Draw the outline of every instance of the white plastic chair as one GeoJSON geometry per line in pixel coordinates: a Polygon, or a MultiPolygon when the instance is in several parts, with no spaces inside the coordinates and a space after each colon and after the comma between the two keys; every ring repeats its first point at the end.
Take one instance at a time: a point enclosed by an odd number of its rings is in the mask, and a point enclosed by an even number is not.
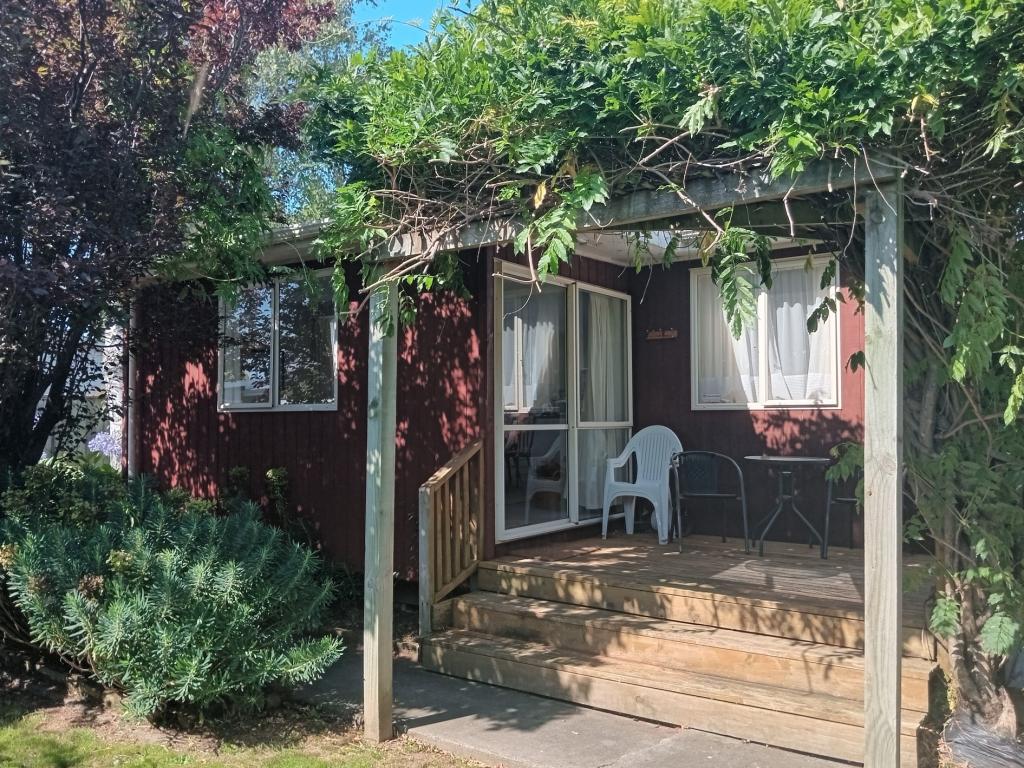
{"type": "Polygon", "coordinates": [[[634,515],[636,498],[645,498],[654,505],[654,520],[660,544],[667,544],[669,539],[671,509],[669,479],[673,456],[683,450],[680,440],[671,429],[663,426],[652,426],[643,429],[632,437],[619,457],[607,460],[607,467],[603,498],[602,537],[606,539],[610,507],[617,498],[624,497],[625,518],[627,534],[632,534],[634,529],[634,515]],[[636,480],[617,480],[615,470],[625,467],[634,454],[636,458],[636,480]]]}
{"type": "Polygon", "coordinates": [[[527,474],[524,519],[525,524],[529,522],[531,501],[534,495],[545,492],[552,493],[558,493],[561,498],[565,498],[567,469],[565,458],[565,444],[564,435],[559,434],[548,449],[543,455],[531,457],[527,474]],[[541,470],[556,461],[559,469],[557,478],[546,477],[541,474],[541,470]]]}

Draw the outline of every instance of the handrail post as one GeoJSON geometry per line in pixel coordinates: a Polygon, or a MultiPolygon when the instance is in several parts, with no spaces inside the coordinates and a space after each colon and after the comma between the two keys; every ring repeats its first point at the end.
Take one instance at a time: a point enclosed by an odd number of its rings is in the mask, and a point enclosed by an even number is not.
{"type": "Polygon", "coordinates": [[[419,636],[426,639],[432,632],[432,623],[434,564],[433,559],[434,545],[433,494],[431,489],[424,484],[419,490],[419,636]]]}

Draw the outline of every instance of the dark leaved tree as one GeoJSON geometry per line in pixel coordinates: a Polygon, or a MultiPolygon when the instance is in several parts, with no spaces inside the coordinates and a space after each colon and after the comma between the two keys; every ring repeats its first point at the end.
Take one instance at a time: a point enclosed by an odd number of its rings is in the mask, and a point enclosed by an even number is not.
{"type": "Polygon", "coordinates": [[[187,270],[215,286],[229,286],[258,275],[252,256],[275,214],[275,203],[263,175],[268,150],[294,144],[301,107],[270,104],[254,106],[243,80],[261,50],[298,50],[336,10],[334,3],[309,0],[165,0],[139,3],[123,0],[7,0],[0,4],[0,479],[39,459],[49,435],[68,423],[76,403],[100,372],[94,362],[106,327],[124,322],[131,291],[139,280],[153,274],[179,275],[187,270]]]}

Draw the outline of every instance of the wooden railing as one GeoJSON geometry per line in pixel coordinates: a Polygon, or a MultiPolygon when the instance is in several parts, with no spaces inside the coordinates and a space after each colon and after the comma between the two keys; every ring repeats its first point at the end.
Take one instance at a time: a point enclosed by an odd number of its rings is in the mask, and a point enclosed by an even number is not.
{"type": "Polygon", "coordinates": [[[420,634],[423,638],[430,634],[434,623],[434,607],[473,575],[481,558],[483,547],[484,457],[481,439],[470,444],[441,468],[419,488],[419,611],[420,634]]]}

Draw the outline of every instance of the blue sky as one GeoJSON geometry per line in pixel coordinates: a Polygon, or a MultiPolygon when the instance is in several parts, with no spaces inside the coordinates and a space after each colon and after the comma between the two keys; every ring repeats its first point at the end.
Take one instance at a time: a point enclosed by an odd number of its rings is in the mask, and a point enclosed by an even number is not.
{"type": "Polygon", "coordinates": [[[378,0],[375,7],[368,3],[361,3],[356,7],[354,17],[357,24],[387,18],[392,18],[390,41],[393,46],[402,47],[423,41],[425,31],[435,10],[443,6],[450,5],[450,0],[378,0]]]}

